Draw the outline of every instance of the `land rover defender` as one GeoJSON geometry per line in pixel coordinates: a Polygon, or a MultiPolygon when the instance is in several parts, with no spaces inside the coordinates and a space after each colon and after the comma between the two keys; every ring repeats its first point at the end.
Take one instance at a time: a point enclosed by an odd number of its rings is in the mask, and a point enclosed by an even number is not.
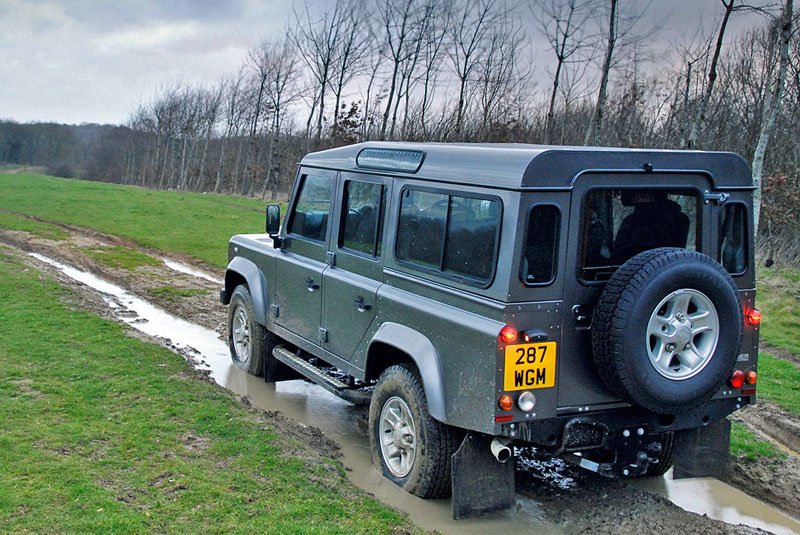
{"type": "Polygon", "coordinates": [[[370,142],[308,154],[300,162],[283,226],[277,204],[266,207],[266,233],[232,236],[221,302],[229,306],[228,338],[234,364],[269,381],[305,378],[352,402],[369,405],[369,432],[375,466],[389,479],[420,498],[453,497],[454,516],[463,517],[512,504],[514,445],[529,445],[609,477],[659,476],[674,463],[688,476],[720,461],[701,452],[728,450],[728,414],[755,401],[759,313],[755,307],[751,175],[746,161],[733,153],[497,144],[438,144],[370,142]]]}

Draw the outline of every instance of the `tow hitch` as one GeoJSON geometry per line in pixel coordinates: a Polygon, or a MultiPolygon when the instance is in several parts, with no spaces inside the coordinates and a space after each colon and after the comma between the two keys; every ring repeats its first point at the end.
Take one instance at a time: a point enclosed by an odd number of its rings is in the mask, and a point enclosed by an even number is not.
{"type": "Polygon", "coordinates": [[[641,475],[645,473],[651,465],[658,464],[660,456],[663,450],[661,439],[658,435],[649,435],[645,427],[638,427],[623,430],[615,441],[610,439],[607,460],[597,461],[590,459],[579,453],[566,453],[562,455],[566,461],[606,477],[622,476],[629,477],[641,475]]]}

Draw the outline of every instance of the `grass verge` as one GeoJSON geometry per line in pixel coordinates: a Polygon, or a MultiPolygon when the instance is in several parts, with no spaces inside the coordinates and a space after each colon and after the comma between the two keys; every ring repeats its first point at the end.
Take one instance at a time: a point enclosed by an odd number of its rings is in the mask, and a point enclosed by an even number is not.
{"type": "Polygon", "coordinates": [[[758,365],[758,395],[772,401],[785,410],[800,415],[800,369],[793,363],[776,358],[760,351],[758,365]]]}
{"type": "Polygon", "coordinates": [[[758,285],[757,306],[762,312],[764,318],[760,328],[760,335],[762,340],[773,346],[784,349],[796,355],[800,355],[800,298],[800,271],[783,268],[773,268],[768,270],[763,269],[758,272],[758,285]]]}
{"type": "Polygon", "coordinates": [[[151,256],[127,247],[117,246],[107,246],[88,249],[84,250],[85,254],[111,268],[134,270],[138,267],[149,265],[154,266],[161,265],[161,261],[151,256]]]}
{"type": "Polygon", "coordinates": [[[40,217],[45,219],[93,229],[132,240],[142,246],[164,251],[183,252],[214,266],[223,267],[227,264],[227,242],[232,234],[264,232],[264,201],[229,195],[158,191],[119,185],[29,174],[0,174],[0,208],[40,217]]]}
{"type": "Polygon", "coordinates": [[[0,524],[10,532],[139,533],[162,532],[383,533],[410,528],[406,519],[350,486],[335,463],[321,459],[302,445],[280,437],[221,388],[196,379],[182,358],[160,347],[128,337],[123,326],[71,308],[67,303],[76,298],[70,291],[25,266],[0,247],[0,319],[4,333],[0,340],[0,524]],[[290,456],[286,447],[305,453],[290,456]]]}
{"type": "Polygon", "coordinates": [[[787,456],[772,444],[759,439],[756,435],[751,432],[743,425],[737,422],[732,422],[730,451],[732,456],[739,457],[744,457],[750,460],[755,460],[758,458],[782,458],[787,456]]]}
{"type": "Polygon", "coordinates": [[[54,240],[65,240],[69,234],[57,226],[47,223],[40,222],[32,219],[15,215],[10,213],[0,212],[0,228],[11,230],[28,232],[38,237],[54,240]]]}

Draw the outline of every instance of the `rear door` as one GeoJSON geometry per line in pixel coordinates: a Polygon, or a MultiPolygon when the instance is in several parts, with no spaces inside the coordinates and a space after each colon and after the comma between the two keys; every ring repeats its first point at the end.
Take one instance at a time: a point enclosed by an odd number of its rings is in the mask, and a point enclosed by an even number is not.
{"type": "Polygon", "coordinates": [[[559,367],[558,407],[566,412],[583,410],[586,406],[619,402],[603,385],[595,367],[591,345],[591,328],[594,308],[607,281],[620,265],[639,252],[658,247],[678,247],[702,251],[710,251],[710,236],[704,236],[701,230],[709,227],[710,213],[704,209],[703,193],[710,188],[710,182],[703,176],[691,174],[648,174],[646,182],[660,186],[643,186],[642,175],[589,173],[577,178],[574,188],[568,242],[563,314],[562,356],[559,367]]]}
{"type": "Polygon", "coordinates": [[[328,240],[330,232],[332,195],[336,179],[336,173],[331,171],[301,169],[299,187],[287,217],[287,238],[276,262],[276,286],[275,303],[278,307],[275,323],[319,346],[323,338],[320,331],[321,323],[323,284],[323,273],[327,267],[328,240]]]}
{"type": "Polygon", "coordinates": [[[378,305],[376,295],[382,279],[383,232],[388,194],[386,179],[344,172],[337,193],[337,200],[342,200],[336,213],[337,227],[330,247],[334,263],[323,274],[323,324],[327,334],[324,348],[341,358],[349,361],[376,315],[378,305]]]}

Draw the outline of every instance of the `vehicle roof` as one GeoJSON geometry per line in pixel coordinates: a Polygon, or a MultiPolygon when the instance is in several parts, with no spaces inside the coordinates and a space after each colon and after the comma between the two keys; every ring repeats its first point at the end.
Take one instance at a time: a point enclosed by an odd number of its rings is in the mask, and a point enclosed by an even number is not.
{"type": "Polygon", "coordinates": [[[619,173],[660,173],[693,172],[709,176],[715,188],[752,188],[751,168],[742,157],[734,153],[726,152],[561,146],[522,144],[419,143],[405,142],[366,142],[307,154],[301,161],[300,165],[347,171],[370,173],[502,188],[506,189],[571,187],[578,176],[590,172],[619,173]],[[423,152],[424,156],[421,166],[416,173],[370,169],[356,165],[356,156],[365,148],[410,150],[423,152]]]}

